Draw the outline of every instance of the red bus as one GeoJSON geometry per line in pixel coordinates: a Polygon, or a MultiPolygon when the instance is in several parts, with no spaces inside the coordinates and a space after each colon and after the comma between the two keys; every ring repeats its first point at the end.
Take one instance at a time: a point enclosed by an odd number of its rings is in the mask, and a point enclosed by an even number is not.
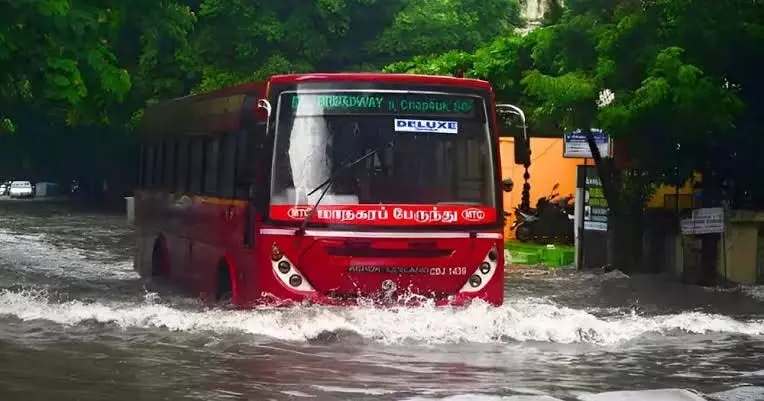
{"type": "Polygon", "coordinates": [[[139,187],[135,192],[135,222],[139,239],[134,268],[145,278],[160,277],[205,300],[229,302],[238,307],[303,303],[341,305],[365,303],[416,304],[428,299],[439,305],[462,305],[476,298],[498,306],[503,303],[503,190],[511,191],[512,181],[500,179],[499,131],[492,87],[485,81],[449,77],[396,74],[341,73],[280,75],[268,80],[180,98],[147,107],[142,124],[139,187]]]}

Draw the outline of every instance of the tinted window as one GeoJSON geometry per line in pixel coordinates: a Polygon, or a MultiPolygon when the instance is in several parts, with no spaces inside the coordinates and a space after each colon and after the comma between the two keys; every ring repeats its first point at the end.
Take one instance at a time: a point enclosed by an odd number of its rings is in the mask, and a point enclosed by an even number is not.
{"type": "Polygon", "coordinates": [[[165,149],[164,178],[164,188],[171,192],[174,190],[174,175],[176,168],[175,162],[176,146],[175,141],[171,140],[167,140],[165,149]]]}
{"type": "Polygon", "coordinates": [[[220,195],[226,197],[234,197],[234,185],[236,162],[236,146],[237,148],[236,137],[234,134],[227,134],[222,136],[221,137],[221,145],[219,163],[219,171],[220,177],[218,190],[220,195]]]}
{"type": "Polygon", "coordinates": [[[185,138],[178,139],[176,159],[177,157],[176,184],[176,190],[179,192],[184,192],[188,191],[189,169],[189,141],[185,138]]]}
{"type": "Polygon", "coordinates": [[[220,137],[215,137],[213,138],[207,138],[207,144],[205,150],[206,154],[205,161],[205,176],[204,189],[205,193],[212,195],[216,195],[218,191],[218,169],[220,145],[220,137]]]}
{"type": "Polygon", "coordinates": [[[202,187],[203,177],[202,173],[204,152],[203,147],[203,137],[198,136],[191,138],[191,154],[190,161],[191,159],[190,169],[190,186],[189,191],[192,193],[197,194],[202,192],[202,187]]]}

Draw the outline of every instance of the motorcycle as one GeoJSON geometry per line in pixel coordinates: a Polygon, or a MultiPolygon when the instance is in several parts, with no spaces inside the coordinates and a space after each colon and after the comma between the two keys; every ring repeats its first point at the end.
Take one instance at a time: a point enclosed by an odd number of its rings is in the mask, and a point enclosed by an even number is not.
{"type": "Polygon", "coordinates": [[[554,192],[560,185],[555,184],[550,195],[537,199],[536,207],[521,211],[520,207],[515,207],[515,219],[510,228],[515,230],[516,238],[522,242],[532,241],[543,244],[551,242],[573,243],[574,225],[574,208],[571,202],[573,195],[558,198],[559,194],[554,192]]]}

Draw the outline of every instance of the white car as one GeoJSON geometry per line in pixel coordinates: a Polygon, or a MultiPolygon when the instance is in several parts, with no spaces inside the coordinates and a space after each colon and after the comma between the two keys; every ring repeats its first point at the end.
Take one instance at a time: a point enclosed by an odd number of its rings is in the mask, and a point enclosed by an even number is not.
{"type": "Polygon", "coordinates": [[[10,186],[9,196],[15,198],[30,197],[34,197],[32,185],[29,181],[13,181],[10,186]]]}

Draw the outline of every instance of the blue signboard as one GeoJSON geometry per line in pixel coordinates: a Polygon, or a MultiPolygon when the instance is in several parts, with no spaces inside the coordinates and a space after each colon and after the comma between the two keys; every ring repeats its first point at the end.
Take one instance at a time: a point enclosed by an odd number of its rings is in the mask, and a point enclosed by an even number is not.
{"type": "MultiPolygon", "coordinates": [[[[592,153],[588,143],[584,134],[580,129],[564,134],[564,140],[563,157],[568,158],[593,158],[592,153]]],[[[594,140],[602,157],[611,157],[611,137],[599,129],[591,129],[594,140]]]]}

